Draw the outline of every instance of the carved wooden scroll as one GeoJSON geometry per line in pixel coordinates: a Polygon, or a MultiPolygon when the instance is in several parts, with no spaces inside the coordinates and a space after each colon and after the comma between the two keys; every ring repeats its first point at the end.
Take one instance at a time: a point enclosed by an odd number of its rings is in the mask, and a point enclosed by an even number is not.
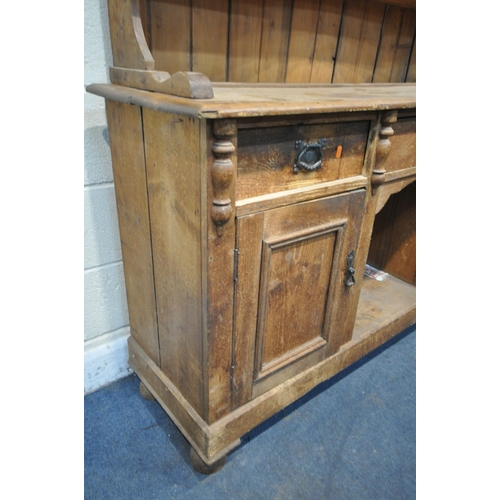
{"type": "Polygon", "coordinates": [[[217,235],[222,237],[223,231],[223,227],[231,218],[233,212],[230,194],[230,190],[236,170],[231,157],[235,151],[235,147],[231,140],[236,134],[236,126],[234,122],[223,120],[215,120],[213,123],[213,133],[216,139],[212,147],[212,151],[215,158],[212,168],[212,172],[213,200],[211,213],[212,219],[216,227],[217,235]]]}
{"type": "Polygon", "coordinates": [[[373,188],[375,188],[382,184],[385,180],[385,176],[386,172],[385,168],[385,164],[389,154],[391,147],[390,137],[395,133],[391,125],[397,122],[397,110],[391,110],[383,113],[381,120],[381,125],[378,143],[376,149],[376,158],[371,180],[373,188]]]}

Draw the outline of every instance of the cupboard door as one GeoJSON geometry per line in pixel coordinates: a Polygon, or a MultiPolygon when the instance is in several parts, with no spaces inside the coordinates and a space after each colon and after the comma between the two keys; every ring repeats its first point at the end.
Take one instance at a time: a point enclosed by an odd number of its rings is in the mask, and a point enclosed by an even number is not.
{"type": "Polygon", "coordinates": [[[356,309],[354,289],[362,279],[362,272],[352,275],[347,272],[348,267],[356,268],[356,257],[349,263],[351,251],[356,251],[366,191],[358,190],[352,192],[308,202],[296,204],[238,218],[237,225],[238,276],[236,284],[233,406],[238,406],[334,353],[351,338],[356,309]]]}

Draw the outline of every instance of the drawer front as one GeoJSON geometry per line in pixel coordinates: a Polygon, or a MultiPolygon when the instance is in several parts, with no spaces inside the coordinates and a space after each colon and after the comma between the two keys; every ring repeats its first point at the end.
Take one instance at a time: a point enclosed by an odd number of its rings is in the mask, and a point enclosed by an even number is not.
{"type": "Polygon", "coordinates": [[[238,134],[238,144],[236,198],[240,200],[350,177],[361,175],[370,126],[369,120],[348,122],[239,129],[238,134]],[[297,154],[297,141],[301,141],[303,148],[308,147],[303,157],[307,160],[308,152],[312,164],[317,157],[317,152],[323,138],[322,151],[323,157],[321,167],[311,171],[301,168],[296,173],[294,168],[297,154]]]}
{"type": "Polygon", "coordinates": [[[408,118],[399,118],[396,123],[392,125],[394,132],[393,136],[390,137],[391,147],[385,166],[385,170],[389,172],[416,167],[416,117],[410,117],[408,118]]]}

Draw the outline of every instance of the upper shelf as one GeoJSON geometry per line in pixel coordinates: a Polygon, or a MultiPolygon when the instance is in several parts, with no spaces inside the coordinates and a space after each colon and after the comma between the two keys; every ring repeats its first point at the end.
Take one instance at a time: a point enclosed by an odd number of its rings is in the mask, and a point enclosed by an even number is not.
{"type": "Polygon", "coordinates": [[[197,99],[214,98],[214,82],[273,83],[318,83],[322,84],[357,83],[415,82],[415,0],[108,0],[114,66],[110,70],[111,82],[123,86],[197,99]]]}

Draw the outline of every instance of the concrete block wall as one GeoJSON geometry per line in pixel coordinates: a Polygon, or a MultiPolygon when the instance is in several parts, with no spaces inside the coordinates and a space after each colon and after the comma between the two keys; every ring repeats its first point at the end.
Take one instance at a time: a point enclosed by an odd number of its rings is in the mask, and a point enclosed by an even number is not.
{"type": "MultiPolygon", "coordinates": [[[[92,392],[130,373],[126,342],[130,334],[114,187],[104,99],[90,94],[84,91],[84,303],[84,382],[85,394],[92,392]]],[[[107,0],[85,0],[84,7],[85,11],[84,24],[85,30],[84,53],[84,85],[109,82],[108,69],[112,62],[107,5],[107,0]]]]}

